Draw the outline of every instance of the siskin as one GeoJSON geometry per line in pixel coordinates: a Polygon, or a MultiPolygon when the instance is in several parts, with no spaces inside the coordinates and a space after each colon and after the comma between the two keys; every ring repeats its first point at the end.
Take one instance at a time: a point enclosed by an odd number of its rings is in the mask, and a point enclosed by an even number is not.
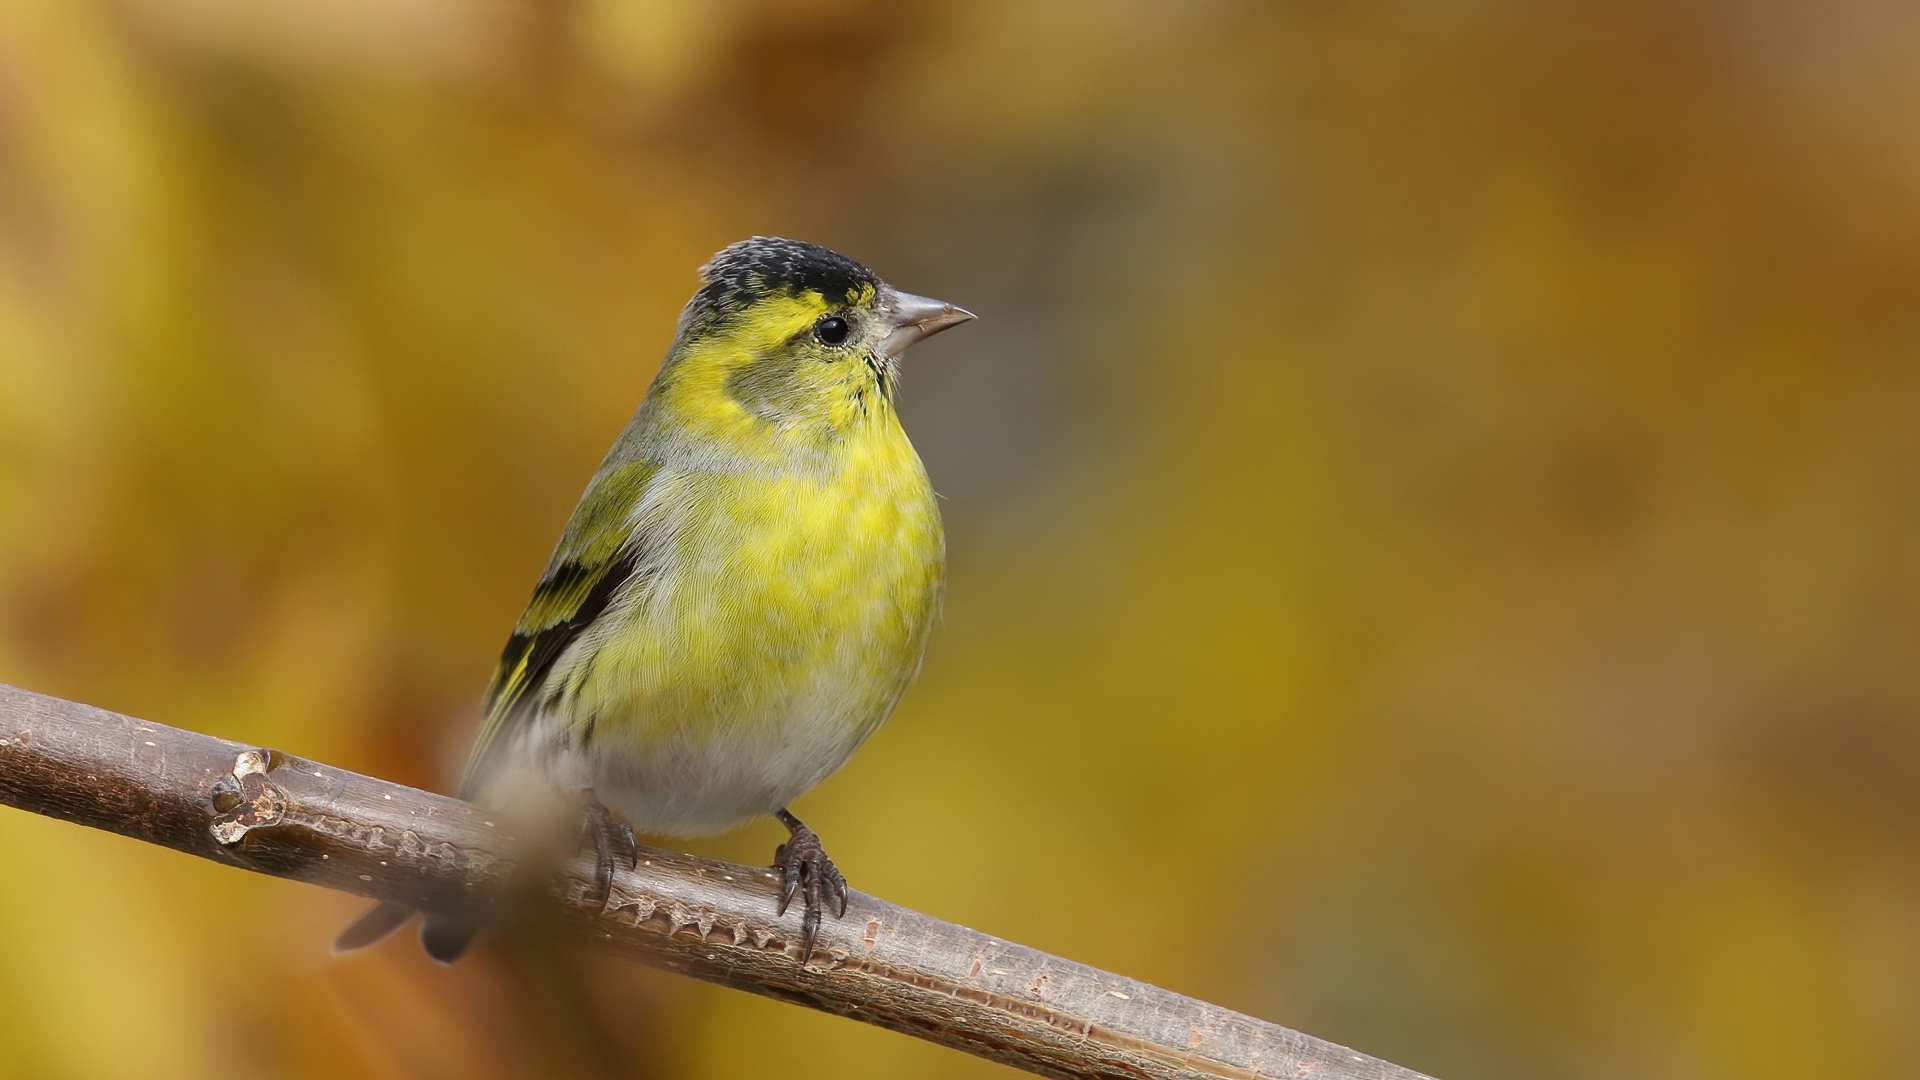
{"type": "MultiPolygon", "coordinates": [[[[943,592],[944,538],[933,490],[895,411],[898,359],[907,346],[974,317],[959,307],[894,290],[862,265],[822,246],[760,236],[726,247],[701,270],[702,284],[683,311],[675,339],[638,410],[587,485],[500,659],[458,794],[486,806],[510,802],[528,784],[584,803],[602,897],[609,889],[615,855],[634,856],[633,830],[681,836],[721,832],[759,815],[775,815],[792,834],[776,853],[781,913],[801,897],[803,949],[809,953],[824,910],[846,911],[846,884],[815,835],[786,807],[838,768],[885,719],[917,671],[943,592]]],[[[475,933],[468,920],[436,914],[423,920],[420,939],[433,958],[451,963],[475,933]]],[[[404,923],[409,909],[381,902],[341,934],[336,952],[372,944],[404,923]]]]}

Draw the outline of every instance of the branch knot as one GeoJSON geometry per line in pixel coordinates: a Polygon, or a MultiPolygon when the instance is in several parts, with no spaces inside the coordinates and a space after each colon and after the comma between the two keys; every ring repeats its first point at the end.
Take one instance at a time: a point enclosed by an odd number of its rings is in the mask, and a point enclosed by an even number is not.
{"type": "Polygon", "coordinates": [[[218,843],[230,846],[240,841],[249,830],[280,824],[287,807],[286,795],[266,777],[270,766],[268,751],[246,750],[237,756],[233,773],[216,781],[212,788],[212,802],[217,813],[208,828],[218,843]]]}

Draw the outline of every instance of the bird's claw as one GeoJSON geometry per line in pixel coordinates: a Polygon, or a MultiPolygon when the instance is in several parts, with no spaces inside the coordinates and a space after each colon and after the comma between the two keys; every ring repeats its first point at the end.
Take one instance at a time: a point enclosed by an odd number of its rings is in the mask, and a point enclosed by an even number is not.
{"type": "Polygon", "coordinates": [[[602,907],[611,900],[612,879],[616,856],[623,857],[631,869],[637,868],[637,846],[633,829],[628,823],[615,817],[592,793],[588,791],[582,823],[583,838],[590,840],[594,847],[596,858],[595,883],[598,900],[602,907]]]}
{"type": "Polygon", "coordinates": [[[782,883],[776,914],[783,916],[797,896],[803,901],[803,915],[801,940],[803,964],[810,960],[824,911],[831,905],[838,918],[845,915],[848,899],[848,889],[843,876],[825,852],[817,834],[783,809],[777,816],[791,831],[790,839],[776,850],[775,867],[781,873],[782,883]]]}

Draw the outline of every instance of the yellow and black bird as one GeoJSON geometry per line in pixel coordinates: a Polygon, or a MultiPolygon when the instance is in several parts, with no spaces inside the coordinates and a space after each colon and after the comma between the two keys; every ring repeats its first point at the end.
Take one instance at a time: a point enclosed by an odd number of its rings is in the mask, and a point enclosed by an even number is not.
{"type": "MultiPolygon", "coordinates": [[[[727,247],[710,260],[649,392],[587,486],[509,640],[487,693],[484,720],[460,785],[461,797],[495,806],[529,783],[582,801],[596,848],[601,895],[608,890],[615,856],[633,853],[633,831],[688,836],[724,831],[758,815],[775,815],[792,834],[775,855],[783,880],[779,912],[800,897],[807,952],[828,907],[844,915],[847,886],[814,833],[788,811],[788,803],[836,770],[885,719],[918,669],[943,592],[944,538],[934,492],[895,411],[898,360],[907,346],[974,317],[962,308],[895,290],[852,259],[816,245],[758,236],[727,247]]],[[[421,941],[436,960],[456,959],[474,934],[471,922],[438,914],[423,921],[421,941]]],[[[401,925],[412,912],[383,902],[342,933],[336,951],[369,945],[401,925]]]]}

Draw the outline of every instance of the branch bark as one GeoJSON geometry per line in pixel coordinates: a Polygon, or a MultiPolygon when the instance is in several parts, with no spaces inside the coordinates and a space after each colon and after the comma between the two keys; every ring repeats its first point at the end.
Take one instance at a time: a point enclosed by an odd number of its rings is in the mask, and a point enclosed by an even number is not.
{"type": "MultiPolygon", "coordinates": [[[[644,847],[638,869],[618,872],[609,904],[591,900],[592,861],[583,854],[552,877],[556,914],[586,947],[891,1029],[1041,1074],[1065,1077],[1320,1077],[1329,1080],[1423,1080],[1419,1074],[1294,1031],[935,919],[864,894],[853,893],[844,919],[827,918],[811,961],[800,962],[798,910],[775,917],[775,881],[770,872],[644,847]]],[[[0,685],[0,802],[246,869],[431,910],[483,907],[501,895],[512,870],[506,836],[473,805],[317,763],[0,685]]]]}

